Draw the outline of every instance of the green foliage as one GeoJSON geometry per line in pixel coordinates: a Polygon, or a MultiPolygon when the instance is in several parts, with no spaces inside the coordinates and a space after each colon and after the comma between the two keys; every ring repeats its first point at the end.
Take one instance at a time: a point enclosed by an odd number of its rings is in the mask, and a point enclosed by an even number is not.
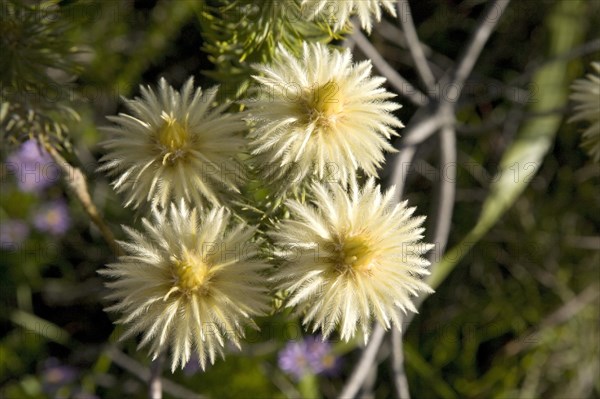
{"type": "Polygon", "coordinates": [[[70,43],[64,40],[64,36],[69,28],[69,24],[61,17],[61,10],[51,2],[45,2],[35,5],[29,5],[17,0],[8,0],[3,6],[0,15],[0,46],[3,56],[0,62],[0,80],[4,86],[9,86],[23,92],[58,83],[48,73],[47,68],[57,69],[68,74],[75,74],[78,68],[73,62],[73,55],[76,50],[70,43]]]}
{"type": "Polygon", "coordinates": [[[215,67],[214,71],[206,71],[207,75],[222,84],[222,92],[228,98],[238,99],[245,93],[250,85],[251,65],[255,63],[268,63],[272,58],[275,50],[280,44],[293,53],[300,54],[302,40],[326,42],[343,37],[343,32],[334,34],[326,23],[320,20],[310,21],[304,16],[300,6],[300,0],[268,0],[261,2],[249,0],[239,0],[231,1],[217,0],[206,5],[198,14],[202,29],[202,34],[205,41],[203,49],[215,67]]]}
{"type": "Polygon", "coordinates": [[[68,130],[66,122],[70,120],[78,120],[78,114],[63,100],[69,98],[69,83],[80,68],[73,58],[78,49],[65,39],[70,26],[62,15],[63,10],[51,2],[43,2],[33,5],[29,5],[18,0],[7,0],[0,8],[0,91],[2,100],[0,112],[0,125],[4,138],[12,137],[16,141],[22,141],[24,136],[41,134],[56,138],[61,143],[65,143],[65,134],[68,130]]]}

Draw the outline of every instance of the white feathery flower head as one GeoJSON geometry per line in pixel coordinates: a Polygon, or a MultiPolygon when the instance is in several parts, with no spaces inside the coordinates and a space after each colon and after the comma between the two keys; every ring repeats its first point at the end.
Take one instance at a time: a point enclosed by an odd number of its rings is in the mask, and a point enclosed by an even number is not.
{"type": "Polygon", "coordinates": [[[357,15],[363,29],[370,33],[372,29],[373,21],[373,16],[378,23],[381,19],[382,15],[381,7],[385,8],[392,16],[396,17],[396,11],[394,6],[398,0],[302,0],[301,6],[305,15],[308,11],[311,18],[321,17],[325,18],[333,27],[335,31],[339,31],[347,25],[352,15],[357,15]]]}
{"type": "Polygon", "coordinates": [[[571,99],[578,104],[574,107],[575,115],[568,121],[572,122],[585,120],[591,124],[584,132],[582,138],[582,147],[584,147],[592,158],[594,162],[600,162],[600,62],[593,62],[591,65],[595,73],[590,73],[585,78],[576,80],[571,87],[572,89],[571,99]]]}
{"type": "Polygon", "coordinates": [[[383,151],[395,151],[388,141],[392,135],[397,135],[394,129],[404,125],[391,113],[402,106],[386,100],[396,96],[381,87],[386,78],[370,76],[372,66],[370,60],[353,64],[350,49],[342,51],[328,49],[326,45],[304,43],[302,57],[298,59],[280,46],[272,64],[254,66],[262,76],[253,76],[259,84],[257,99],[247,101],[251,121],[256,125],[250,134],[250,144],[252,152],[257,158],[267,181],[274,180],[285,184],[298,183],[309,177],[339,181],[345,185],[354,179],[359,167],[369,176],[375,176],[384,159],[383,151]]]}
{"type": "Polygon", "coordinates": [[[142,219],[144,232],[123,227],[131,240],[120,243],[128,254],[99,272],[114,280],[106,283],[111,292],[107,298],[118,302],[106,310],[120,312],[123,316],[116,322],[128,326],[122,340],[140,333],[142,337],[139,347],[149,345],[154,358],[170,347],[172,356],[171,368],[182,367],[189,361],[193,349],[197,352],[200,365],[204,370],[207,359],[213,364],[217,353],[221,354],[226,338],[238,346],[246,325],[258,328],[250,317],[263,314],[268,308],[269,300],[262,273],[269,265],[257,259],[258,244],[250,243],[256,229],[241,224],[229,227],[230,215],[222,208],[214,209],[207,214],[198,214],[195,209],[191,211],[182,200],[179,207],[172,205],[168,211],[153,210],[153,220],[142,219]]]}
{"type": "Polygon", "coordinates": [[[354,183],[349,194],[342,186],[315,184],[313,188],[313,205],[292,201],[287,202],[292,215],[290,219],[282,221],[278,230],[273,235],[283,264],[273,278],[279,282],[279,288],[289,293],[287,307],[296,307],[303,315],[303,325],[312,325],[313,332],[320,328],[324,336],[328,336],[338,325],[343,341],[351,339],[360,325],[366,343],[370,330],[372,316],[387,329],[392,321],[400,329],[403,311],[417,311],[410,297],[421,292],[434,292],[420,277],[428,274],[429,262],[421,256],[434,246],[421,242],[424,217],[412,217],[415,208],[407,208],[406,202],[393,205],[393,189],[383,195],[373,179],[369,179],[361,191],[354,183]]]}
{"type": "Polygon", "coordinates": [[[99,169],[114,177],[113,185],[117,192],[126,194],[126,206],[132,205],[137,208],[144,200],[164,207],[171,201],[183,198],[198,205],[221,204],[223,191],[237,192],[241,173],[240,163],[235,158],[243,148],[246,141],[241,137],[246,125],[239,114],[222,113],[229,105],[212,106],[218,91],[216,86],[203,93],[200,87],[194,90],[193,78],[188,79],[179,93],[162,78],[156,93],[151,87],[141,87],[142,96],[125,102],[132,115],[122,113],[109,119],[118,125],[104,128],[111,135],[104,145],[108,152],[102,159],[104,165],[99,169]]]}

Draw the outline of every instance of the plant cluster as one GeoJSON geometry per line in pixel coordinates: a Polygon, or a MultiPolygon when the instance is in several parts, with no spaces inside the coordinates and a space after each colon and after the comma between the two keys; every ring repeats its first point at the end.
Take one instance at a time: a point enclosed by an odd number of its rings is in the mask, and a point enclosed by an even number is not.
{"type": "MultiPolygon", "coordinates": [[[[229,340],[238,346],[246,325],[254,325],[251,317],[268,314],[272,286],[303,319],[307,329],[320,330],[325,338],[337,328],[346,342],[354,337],[359,326],[366,343],[374,319],[386,327],[401,326],[402,313],[416,310],[410,298],[431,290],[421,279],[430,263],[422,256],[432,247],[421,243],[423,218],[411,217],[415,209],[393,203],[391,190],[384,194],[373,179],[384,159],[384,151],[394,151],[388,141],[402,124],[392,113],[401,106],[390,99],[395,96],[383,89],[384,78],[372,76],[370,60],[354,64],[349,49],[340,50],[321,43],[283,41],[274,53],[261,57],[271,62],[250,65],[254,72],[248,94],[237,107],[218,96],[218,88],[196,88],[190,78],[179,92],[162,79],[157,90],[142,86],[142,96],[125,102],[130,112],[109,118],[116,125],[107,128],[102,170],[113,178],[113,187],[125,196],[125,206],[150,208],[154,217],[142,220],[144,232],[127,229],[130,240],[121,244],[127,254],[101,272],[115,280],[108,284],[117,303],[108,309],[123,313],[118,322],[128,325],[127,337],[140,333],[144,336],[139,346],[150,345],[154,358],[170,349],[172,369],[187,364],[194,349],[203,369],[229,340]],[[272,214],[260,227],[248,225],[235,203],[261,210],[266,201],[252,202],[241,195],[249,178],[260,184],[275,206],[261,211],[272,214]],[[361,176],[372,177],[365,184],[361,176]]],[[[378,2],[345,2],[343,18],[357,12],[365,28],[370,28],[370,12],[381,18],[378,2]]],[[[280,21],[281,1],[263,9],[275,21],[280,21]]],[[[251,55],[261,51],[264,37],[245,44],[252,47],[251,55]]],[[[348,21],[337,21],[330,29],[341,30],[348,21]]],[[[239,63],[246,66],[248,56],[238,54],[239,63]]]]}

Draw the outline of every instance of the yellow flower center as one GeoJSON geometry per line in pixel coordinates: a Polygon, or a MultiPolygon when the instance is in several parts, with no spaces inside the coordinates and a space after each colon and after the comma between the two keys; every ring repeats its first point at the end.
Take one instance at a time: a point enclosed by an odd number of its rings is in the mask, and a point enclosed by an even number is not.
{"type": "Polygon", "coordinates": [[[61,219],[59,212],[56,210],[50,210],[46,215],[46,221],[51,225],[55,225],[59,223],[61,219]]]}
{"type": "Polygon", "coordinates": [[[314,123],[321,128],[328,128],[335,124],[343,108],[341,97],[339,94],[339,84],[332,80],[322,85],[316,87],[306,92],[304,96],[300,101],[301,111],[306,114],[307,118],[306,122],[310,123],[314,123]]]}
{"type": "Polygon", "coordinates": [[[173,163],[178,158],[184,155],[184,150],[189,138],[189,133],[187,128],[178,122],[176,118],[171,114],[162,113],[161,117],[164,121],[158,132],[158,140],[165,153],[163,160],[163,164],[167,162],[173,163]]]}
{"type": "Polygon", "coordinates": [[[375,253],[372,249],[367,238],[360,235],[345,237],[338,247],[337,256],[335,262],[336,270],[342,273],[349,272],[360,273],[370,275],[372,274],[373,264],[375,253]]]}
{"type": "Polygon", "coordinates": [[[329,369],[334,367],[336,362],[334,361],[336,360],[335,356],[331,354],[324,355],[321,361],[322,365],[325,369],[329,369]]]}
{"type": "Polygon", "coordinates": [[[210,266],[203,262],[196,254],[192,253],[186,252],[182,259],[174,261],[171,265],[171,271],[175,280],[176,288],[187,295],[195,292],[200,293],[205,293],[207,290],[207,285],[210,279],[210,266]]]}

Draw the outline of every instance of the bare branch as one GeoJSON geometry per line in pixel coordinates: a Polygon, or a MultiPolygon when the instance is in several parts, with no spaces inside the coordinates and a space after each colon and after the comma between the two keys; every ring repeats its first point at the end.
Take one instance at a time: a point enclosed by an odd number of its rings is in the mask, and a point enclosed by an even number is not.
{"type": "Polygon", "coordinates": [[[162,399],[162,382],[161,378],[164,361],[164,355],[162,352],[156,359],[152,361],[150,369],[149,386],[149,397],[152,399],[162,399]]]}
{"type": "Polygon", "coordinates": [[[104,221],[93,202],[89,193],[87,183],[84,175],[80,169],[69,164],[49,142],[42,137],[38,138],[46,150],[64,173],[67,182],[71,190],[82,205],[89,218],[98,228],[103,237],[108,244],[115,255],[120,256],[124,254],[121,248],[116,242],[115,237],[111,230],[104,221]]]}
{"type": "MultiPolygon", "coordinates": [[[[400,152],[392,163],[393,170],[391,180],[392,184],[396,185],[395,196],[398,201],[402,196],[406,178],[416,152],[416,146],[424,141],[437,131],[440,127],[450,123],[454,123],[453,118],[455,111],[456,103],[442,96],[440,102],[433,110],[431,115],[419,120],[413,125],[409,125],[405,130],[399,146],[400,152]]],[[[466,80],[470,74],[484,46],[505,10],[510,0],[497,0],[490,4],[480,19],[477,27],[458,62],[449,84],[457,90],[453,98],[459,98],[466,80]]],[[[447,78],[441,80],[448,82],[447,78]]]]}
{"type": "Polygon", "coordinates": [[[396,157],[393,163],[393,169],[390,181],[394,189],[394,198],[395,202],[400,202],[403,197],[405,187],[409,171],[415,156],[417,147],[413,145],[402,148],[400,152],[396,157]]]}
{"type": "Polygon", "coordinates": [[[380,324],[376,324],[367,346],[363,351],[360,359],[346,383],[342,391],[339,396],[340,399],[351,398],[355,397],[366,379],[373,364],[384,337],[385,333],[384,329],[380,324]]]}
{"type": "Polygon", "coordinates": [[[418,37],[413,20],[409,2],[406,0],[400,0],[398,3],[398,14],[401,25],[404,32],[409,50],[413,58],[419,77],[427,89],[431,91],[435,85],[435,78],[425,57],[424,52],[418,37]]]}
{"type": "MultiPolygon", "coordinates": [[[[457,154],[456,141],[456,135],[452,124],[447,124],[442,129],[440,139],[441,154],[440,159],[440,166],[441,186],[438,199],[438,207],[434,232],[435,252],[431,252],[430,257],[436,257],[437,260],[443,255],[446,245],[450,229],[455,197],[456,167],[447,168],[446,165],[456,165],[457,154]]],[[[410,394],[408,388],[408,382],[404,371],[402,341],[402,333],[396,328],[392,328],[392,364],[394,375],[394,380],[398,397],[401,399],[410,399],[410,394]]],[[[414,156],[415,146],[407,147],[410,157],[414,156]]],[[[418,301],[418,306],[423,301],[425,297],[420,297],[418,301]]],[[[412,313],[411,316],[405,318],[409,323],[413,317],[412,313]]],[[[402,173],[406,173],[403,169],[402,173]]],[[[402,190],[402,186],[398,189],[402,190]]]]}
{"type": "MultiPolygon", "coordinates": [[[[457,156],[456,139],[456,134],[452,124],[447,124],[442,128],[440,140],[441,153],[440,160],[440,166],[441,186],[438,199],[438,204],[434,234],[435,252],[430,252],[430,258],[438,259],[443,255],[449,234],[455,198],[456,167],[446,168],[447,165],[456,165],[457,156]]],[[[407,379],[404,371],[402,341],[403,332],[394,327],[392,331],[392,363],[394,375],[394,381],[399,399],[410,398],[407,379]]],[[[414,156],[416,146],[410,146],[402,152],[408,153],[411,161],[414,156]]],[[[405,315],[403,326],[408,326],[415,314],[405,315]]],[[[416,301],[417,309],[427,296],[420,296],[416,301]]],[[[403,169],[399,172],[404,174],[401,181],[405,181],[407,170],[403,169]]],[[[402,185],[395,191],[401,196],[402,185]]]]}
{"type": "Polygon", "coordinates": [[[378,371],[378,367],[371,367],[360,389],[361,391],[361,399],[374,399],[375,397],[373,389],[375,385],[377,379],[378,371]]]}
{"type": "Polygon", "coordinates": [[[397,202],[399,202],[403,194],[407,176],[416,153],[417,146],[433,134],[446,123],[447,114],[436,111],[434,114],[418,121],[413,123],[411,122],[406,129],[404,129],[399,150],[400,150],[392,164],[392,174],[390,180],[391,185],[395,185],[395,191],[394,195],[397,202]]]}
{"type": "Polygon", "coordinates": [[[402,334],[398,328],[394,327],[391,334],[392,344],[392,357],[393,355],[392,367],[394,375],[394,381],[397,393],[399,399],[410,399],[410,395],[408,382],[404,368],[404,362],[402,342],[402,334]]]}
{"type": "MultiPolygon", "coordinates": [[[[151,373],[149,369],[119,350],[119,349],[113,346],[106,351],[108,357],[116,364],[141,380],[145,382],[149,380],[151,373]]],[[[189,390],[172,381],[167,379],[163,379],[162,384],[165,392],[174,397],[182,399],[205,399],[205,397],[189,390]]]]}
{"type": "Polygon", "coordinates": [[[383,76],[387,78],[388,81],[398,93],[409,100],[414,104],[418,106],[423,106],[428,104],[429,100],[427,96],[419,90],[413,86],[405,79],[393,68],[385,60],[378,51],[355,25],[353,36],[355,43],[367,57],[371,60],[373,64],[383,76]]]}
{"type": "MultiPolygon", "coordinates": [[[[440,168],[444,172],[445,166],[456,162],[456,139],[454,115],[456,111],[456,102],[442,97],[430,116],[419,120],[409,126],[406,130],[400,146],[401,150],[394,161],[391,182],[396,185],[395,195],[398,202],[402,196],[408,173],[416,152],[417,146],[441,128],[441,145],[440,168]]],[[[457,91],[453,97],[457,100],[460,96],[465,82],[471,73],[481,52],[510,0],[498,0],[490,4],[484,13],[468,44],[460,57],[451,79],[443,78],[440,84],[450,83],[457,91]]],[[[441,179],[441,185],[434,237],[437,253],[441,256],[445,248],[450,228],[455,196],[455,186],[456,168],[449,171],[451,175],[441,179]]],[[[396,330],[392,332],[393,355],[393,365],[396,388],[400,398],[409,397],[408,386],[403,370],[402,335],[414,317],[414,313],[408,313],[403,320],[404,329],[402,333],[396,330]]],[[[416,299],[415,307],[419,308],[427,296],[423,294],[416,299]]],[[[430,257],[436,254],[432,253],[430,257]]]]}
{"type": "Polygon", "coordinates": [[[483,15],[480,19],[474,33],[470,38],[469,42],[458,60],[452,81],[452,84],[458,86],[460,90],[473,69],[481,53],[491,34],[501,18],[510,0],[496,0],[488,6],[483,15]]]}
{"type": "MultiPolygon", "coordinates": [[[[435,51],[423,42],[419,42],[427,61],[429,67],[434,73],[435,76],[441,76],[450,66],[454,65],[454,61],[441,53],[435,51]]],[[[382,20],[377,26],[378,33],[384,38],[391,42],[399,44],[397,45],[404,49],[408,49],[408,42],[404,33],[399,27],[386,20],[382,20]]],[[[412,66],[414,66],[414,61],[411,56],[409,60],[413,62],[412,66]]]]}
{"type": "Polygon", "coordinates": [[[440,136],[440,183],[441,185],[437,202],[437,209],[433,243],[435,244],[434,250],[430,252],[430,259],[441,259],[445,251],[450,229],[455,199],[456,183],[456,165],[457,157],[456,134],[454,127],[450,125],[446,125],[442,130],[440,136]]]}

